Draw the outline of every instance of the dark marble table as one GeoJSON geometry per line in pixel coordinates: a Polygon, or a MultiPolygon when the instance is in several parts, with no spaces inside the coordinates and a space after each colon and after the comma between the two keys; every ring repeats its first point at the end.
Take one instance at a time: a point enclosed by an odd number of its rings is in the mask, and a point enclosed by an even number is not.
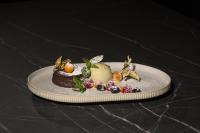
{"type": "Polygon", "coordinates": [[[176,12],[151,1],[139,0],[135,0],[131,3],[110,1],[111,2],[100,1],[73,3],[69,3],[33,1],[25,1],[10,3],[0,3],[0,59],[1,63],[0,68],[0,133],[75,133],[83,132],[90,133],[102,133],[106,132],[127,133],[142,132],[151,133],[195,133],[200,132],[200,56],[199,52],[200,36],[200,23],[184,16],[176,12]],[[66,104],[49,101],[33,95],[28,89],[26,85],[26,77],[32,72],[40,68],[53,64],[55,59],[60,55],[67,57],[72,58],[74,62],[80,62],[82,57],[91,57],[100,54],[105,54],[105,61],[123,61],[128,54],[134,57],[135,62],[152,66],[160,69],[168,73],[172,79],[172,86],[170,91],[166,94],[160,97],[148,100],[123,102],[100,103],[90,104],[66,104]]]}

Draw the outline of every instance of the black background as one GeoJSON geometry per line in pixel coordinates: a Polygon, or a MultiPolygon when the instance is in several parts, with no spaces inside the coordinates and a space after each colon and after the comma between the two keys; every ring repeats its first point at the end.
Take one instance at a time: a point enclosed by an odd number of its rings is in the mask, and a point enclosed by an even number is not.
{"type": "Polygon", "coordinates": [[[171,2],[167,1],[149,0],[117,1],[104,1],[100,0],[90,1],[72,1],[68,2],[58,1],[17,1],[5,0],[0,2],[0,59],[1,63],[0,68],[0,133],[21,133],[26,132],[31,133],[46,132],[50,133],[83,132],[120,132],[124,133],[143,132],[160,132],[164,133],[173,132],[185,132],[183,133],[199,132],[200,128],[200,99],[199,78],[200,70],[200,58],[199,50],[200,36],[199,11],[197,2],[193,1],[175,1],[171,2]],[[137,101],[84,104],[64,104],[45,100],[33,95],[28,89],[26,83],[26,77],[32,72],[40,68],[53,64],[55,59],[61,55],[70,58],[75,62],[81,62],[81,58],[86,57],[92,57],[99,54],[105,54],[105,61],[123,61],[128,54],[132,56],[135,62],[155,67],[164,71],[170,75],[172,79],[172,85],[170,90],[167,94],[153,99],[137,101]]]}

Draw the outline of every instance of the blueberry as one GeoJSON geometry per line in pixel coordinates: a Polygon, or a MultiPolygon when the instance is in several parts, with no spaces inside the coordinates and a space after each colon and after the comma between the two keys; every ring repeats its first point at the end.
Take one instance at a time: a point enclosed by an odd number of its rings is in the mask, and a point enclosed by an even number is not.
{"type": "Polygon", "coordinates": [[[112,86],[110,91],[113,93],[119,93],[120,92],[120,88],[116,86],[112,86]]]}
{"type": "Polygon", "coordinates": [[[140,92],[142,91],[138,88],[134,88],[132,91],[133,93],[140,92]]]}
{"type": "Polygon", "coordinates": [[[133,89],[132,91],[133,93],[137,92],[137,89],[133,89]]]}
{"type": "Polygon", "coordinates": [[[97,87],[96,87],[98,91],[105,91],[106,89],[107,88],[103,85],[97,85],[97,87]]]}

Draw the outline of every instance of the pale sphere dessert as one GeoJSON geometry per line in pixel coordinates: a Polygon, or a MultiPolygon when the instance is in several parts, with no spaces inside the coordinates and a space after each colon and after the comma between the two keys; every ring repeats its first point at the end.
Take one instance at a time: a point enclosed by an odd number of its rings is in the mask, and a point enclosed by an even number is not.
{"type": "Polygon", "coordinates": [[[100,82],[104,84],[108,82],[108,81],[112,79],[112,72],[110,66],[107,65],[102,63],[98,63],[94,65],[98,66],[98,68],[91,68],[91,77],[90,77],[93,81],[98,82],[100,82]]]}

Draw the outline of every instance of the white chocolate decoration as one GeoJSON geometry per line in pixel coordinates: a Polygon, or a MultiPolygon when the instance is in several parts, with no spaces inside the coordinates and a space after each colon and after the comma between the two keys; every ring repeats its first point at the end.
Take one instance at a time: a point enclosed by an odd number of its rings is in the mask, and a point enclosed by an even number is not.
{"type": "Polygon", "coordinates": [[[91,59],[90,60],[91,63],[94,64],[98,63],[102,61],[104,56],[103,55],[99,55],[99,56],[94,57],[91,59]]]}

